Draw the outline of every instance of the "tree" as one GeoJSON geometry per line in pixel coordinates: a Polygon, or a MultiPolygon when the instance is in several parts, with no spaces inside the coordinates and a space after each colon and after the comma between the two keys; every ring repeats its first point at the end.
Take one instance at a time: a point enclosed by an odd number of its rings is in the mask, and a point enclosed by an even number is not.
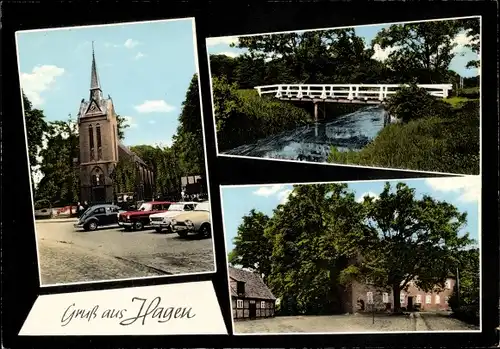
{"type": "MultiPolygon", "coordinates": [[[[469,40],[468,44],[466,46],[479,56],[480,52],[480,20],[477,18],[473,18],[467,19],[460,20],[462,27],[465,31],[467,36],[468,36],[469,40]]],[[[466,67],[470,69],[471,68],[479,68],[480,64],[479,58],[475,60],[472,60],[467,63],[466,67]]]]}
{"type": "Polygon", "coordinates": [[[399,73],[404,82],[410,82],[415,79],[420,83],[442,83],[447,82],[447,74],[450,63],[456,54],[453,50],[457,44],[452,40],[460,31],[460,24],[456,21],[432,21],[428,22],[401,24],[392,25],[388,28],[380,31],[372,42],[372,46],[379,45],[381,49],[392,49],[386,62],[391,68],[399,73]]]}
{"type": "Polygon", "coordinates": [[[22,93],[23,103],[28,146],[29,163],[33,183],[33,173],[36,166],[40,165],[38,157],[39,153],[43,146],[44,135],[48,130],[48,125],[45,120],[45,116],[42,110],[36,109],[33,108],[32,104],[23,91],[22,93]]]}
{"type": "Polygon", "coordinates": [[[473,248],[462,252],[459,258],[459,260],[456,266],[458,271],[458,275],[454,274],[458,279],[453,292],[448,302],[453,311],[460,311],[459,308],[463,306],[478,305],[480,287],[479,249],[473,248]]]}
{"type": "Polygon", "coordinates": [[[382,192],[376,200],[370,197],[365,197],[364,204],[367,211],[368,226],[376,232],[367,248],[363,248],[362,255],[363,259],[360,263],[360,272],[376,286],[387,289],[392,289],[394,300],[394,309],[397,313],[400,309],[400,292],[408,287],[412,280],[416,286],[426,292],[444,287],[445,280],[453,273],[463,249],[473,242],[467,233],[460,237],[460,231],[466,223],[467,214],[459,212],[455,206],[446,202],[436,200],[425,194],[422,199],[415,198],[415,190],[402,183],[397,183],[395,192],[391,191],[390,183],[386,183],[382,192]]]}
{"type": "Polygon", "coordinates": [[[125,117],[118,115],[116,115],[117,121],[117,136],[120,141],[123,141],[125,137],[125,129],[129,127],[130,127],[130,125],[125,117]]]}
{"type": "Polygon", "coordinates": [[[345,184],[323,184],[321,185],[299,185],[295,187],[286,204],[278,206],[266,229],[266,234],[273,245],[272,260],[272,271],[268,282],[276,296],[282,299],[283,312],[293,314],[330,314],[341,310],[341,293],[345,290],[342,282],[343,274],[349,266],[349,260],[357,254],[357,248],[365,243],[367,232],[363,224],[363,210],[361,205],[355,201],[354,195],[345,184]]]}
{"type": "Polygon", "coordinates": [[[53,204],[59,204],[61,205],[72,204],[78,201],[80,188],[78,172],[74,160],[78,158],[79,154],[79,148],[78,131],[77,126],[71,116],[65,121],[53,121],[48,124],[48,130],[46,134],[47,143],[47,147],[41,150],[40,155],[43,159],[40,165],[40,170],[43,176],[37,188],[35,195],[37,199],[47,199],[53,204]]]}
{"type": "Polygon", "coordinates": [[[234,266],[239,266],[257,271],[259,274],[264,275],[264,282],[269,275],[271,270],[271,263],[270,259],[272,251],[272,246],[269,242],[268,238],[264,235],[264,231],[268,223],[270,218],[263,213],[252,209],[249,214],[243,217],[243,222],[239,225],[236,237],[233,242],[235,246],[229,256],[229,263],[234,266]]]}

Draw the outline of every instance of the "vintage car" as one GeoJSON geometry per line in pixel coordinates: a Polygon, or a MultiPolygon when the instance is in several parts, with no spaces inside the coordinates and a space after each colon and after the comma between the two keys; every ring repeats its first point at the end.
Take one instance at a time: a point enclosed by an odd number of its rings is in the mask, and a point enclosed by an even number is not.
{"type": "Polygon", "coordinates": [[[206,201],[197,204],[193,211],[183,213],[171,219],[171,224],[172,230],[182,237],[186,237],[189,233],[197,234],[203,237],[210,237],[212,233],[211,228],[210,207],[210,203],[206,201]]]}
{"type": "Polygon", "coordinates": [[[48,200],[43,199],[36,202],[35,203],[35,212],[34,210],[35,219],[52,218],[53,214],[52,206],[48,200]]]}
{"type": "Polygon", "coordinates": [[[109,204],[101,204],[89,207],[80,217],[78,221],[74,226],[76,228],[82,228],[86,231],[93,231],[100,227],[105,227],[116,226],[118,223],[118,217],[121,211],[119,207],[115,205],[109,204]]]}
{"type": "Polygon", "coordinates": [[[132,230],[142,230],[146,226],[150,225],[149,214],[163,212],[167,211],[170,206],[173,202],[159,201],[153,201],[151,202],[146,202],[142,203],[138,210],[134,211],[129,211],[119,214],[118,224],[123,227],[128,231],[132,230]]]}
{"type": "Polygon", "coordinates": [[[180,202],[172,204],[169,208],[168,211],[159,213],[152,214],[149,216],[150,220],[150,226],[155,228],[156,232],[161,233],[164,229],[168,232],[172,232],[171,225],[171,219],[187,211],[192,211],[198,203],[196,202],[180,202]]]}

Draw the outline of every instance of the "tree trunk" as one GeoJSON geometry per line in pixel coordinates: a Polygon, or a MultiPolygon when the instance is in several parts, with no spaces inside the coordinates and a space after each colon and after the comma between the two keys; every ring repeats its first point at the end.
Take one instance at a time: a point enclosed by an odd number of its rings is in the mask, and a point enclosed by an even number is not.
{"type": "Polygon", "coordinates": [[[401,311],[400,296],[400,292],[401,290],[399,285],[393,285],[393,289],[394,313],[400,313],[401,311]]]}

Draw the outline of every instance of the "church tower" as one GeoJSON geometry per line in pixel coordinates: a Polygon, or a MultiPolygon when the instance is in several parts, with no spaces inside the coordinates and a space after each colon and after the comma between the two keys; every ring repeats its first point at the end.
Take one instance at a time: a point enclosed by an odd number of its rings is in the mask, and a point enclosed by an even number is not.
{"type": "Polygon", "coordinates": [[[105,99],[102,92],[97,69],[93,44],[92,45],[92,55],[90,93],[88,101],[82,99],[78,115],[78,124],[79,132],[81,200],[91,203],[110,203],[114,201],[113,183],[112,176],[115,167],[118,161],[118,150],[119,145],[116,115],[111,97],[105,99]]]}

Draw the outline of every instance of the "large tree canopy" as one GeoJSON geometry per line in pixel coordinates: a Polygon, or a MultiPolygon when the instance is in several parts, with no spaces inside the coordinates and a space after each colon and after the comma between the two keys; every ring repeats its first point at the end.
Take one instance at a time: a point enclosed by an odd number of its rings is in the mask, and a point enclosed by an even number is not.
{"type": "Polygon", "coordinates": [[[381,290],[393,290],[396,312],[400,308],[399,295],[412,281],[425,292],[444,286],[445,280],[454,274],[456,267],[462,268],[464,261],[464,248],[472,243],[467,234],[461,235],[461,229],[466,221],[466,215],[449,203],[438,201],[428,196],[417,198],[414,190],[402,183],[397,184],[395,190],[387,183],[377,199],[367,197],[361,202],[356,201],[354,193],[344,184],[301,185],[295,186],[286,203],[278,205],[271,218],[255,210],[244,216],[233,243],[235,247],[229,254],[230,263],[252,269],[264,275],[267,284],[281,301],[280,310],[281,314],[324,314],[342,311],[341,299],[343,294],[352,282],[369,282],[381,290]]]}

